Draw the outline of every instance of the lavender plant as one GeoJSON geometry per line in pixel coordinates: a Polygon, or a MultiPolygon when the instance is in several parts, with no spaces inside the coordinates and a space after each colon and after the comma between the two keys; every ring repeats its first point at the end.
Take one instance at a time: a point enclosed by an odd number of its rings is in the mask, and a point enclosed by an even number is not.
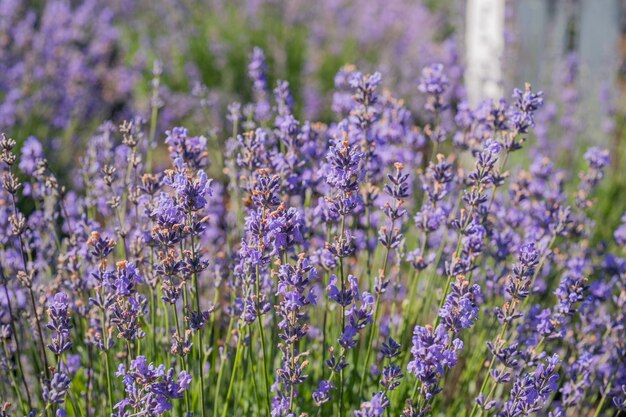
{"type": "Polygon", "coordinates": [[[593,240],[596,189],[609,174],[610,153],[595,147],[585,153],[586,166],[576,177],[562,171],[547,157],[515,158],[526,150],[543,105],[544,95],[528,86],[514,90],[510,99],[490,100],[473,107],[454,98],[454,76],[441,64],[427,65],[411,93],[423,107],[415,112],[384,88],[384,73],[365,74],[350,65],[340,68],[331,102],[335,117],[327,123],[299,119],[289,82],[272,82],[263,50],[254,48],[249,58],[251,101],[229,105],[229,128],[206,136],[178,125],[159,135],[161,68],[155,67],[150,122],[137,117],[117,125],[103,122],[61,181],[47,161],[44,146],[32,136],[21,147],[5,134],[0,141],[1,172],[0,217],[0,367],[0,416],[240,416],[429,416],[616,415],[624,411],[626,386],[624,314],[626,225],[616,228],[612,244],[593,240]]]}

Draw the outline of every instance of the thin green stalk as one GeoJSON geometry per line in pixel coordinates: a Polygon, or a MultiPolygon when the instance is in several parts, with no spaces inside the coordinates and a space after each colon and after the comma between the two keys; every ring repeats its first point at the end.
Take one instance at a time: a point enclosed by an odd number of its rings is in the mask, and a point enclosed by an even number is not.
{"type": "MultiPolygon", "coordinates": [[[[175,320],[177,329],[177,334],[180,342],[182,340],[182,336],[179,318],[178,312],[176,306],[174,305],[175,320]]],[[[188,415],[191,411],[189,395],[189,390],[185,390],[185,402],[188,415]]],[[[188,368],[186,362],[186,356],[182,356],[181,361],[182,370],[187,371],[188,368]]]]}
{"type": "MultiPolygon", "coordinates": [[[[226,399],[222,413],[222,417],[226,417],[229,404],[234,384],[235,377],[237,373],[238,368],[241,361],[241,353],[243,336],[239,333],[238,338],[237,347],[236,351],[235,360],[232,371],[228,389],[226,399]]],[[[217,408],[216,406],[214,416],[216,416],[217,408]]]]}
{"type": "MultiPolygon", "coordinates": [[[[215,318],[217,314],[217,309],[211,315],[209,329],[210,329],[209,344],[210,346],[214,346],[216,347],[219,334],[217,334],[218,330],[215,318]]],[[[212,382],[212,376],[215,366],[217,362],[217,348],[215,348],[210,350],[210,358],[207,358],[210,364],[207,379],[212,382]]],[[[217,306],[219,298],[219,288],[216,288],[213,302],[213,306],[217,306]]],[[[210,390],[209,393],[210,396],[210,390]]]]}
{"type": "MultiPolygon", "coordinates": [[[[165,320],[165,340],[167,341],[171,334],[170,317],[168,304],[160,297],[163,308],[162,310],[165,320]]],[[[166,353],[167,363],[170,364],[172,363],[171,356],[171,349],[165,349],[166,353]]],[[[160,289],[158,289],[159,294],[162,294],[160,289]]]]}
{"type": "Polygon", "coordinates": [[[218,413],[219,397],[220,391],[223,375],[224,370],[225,360],[227,356],[227,349],[230,335],[232,331],[233,317],[231,316],[229,320],[229,324],[227,330],[226,340],[224,345],[224,349],[222,354],[220,357],[221,361],[220,366],[217,377],[217,381],[214,396],[214,408],[213,417],[217,417],[218,413]]]}
{"type": "Polygon", "coordinates": [[[43,334],[39,317],[38,313],[36,311],[36,306],[35,299],[33,291],[31,287],[29,287],[29,293],[32,306],[35,316],[39,338],[41,344],[43,361],[45,368],[45,372],[47,376],[49,373],[49,367],[47,357],[44,348],[45,344],[44,343],[43,334]]]}
{"type": "Polygon", "coordinates": [[[79,407],[78,402],[75,396],[70,389],[69,391],[68,389],[68,395],[70,399],[70,402],[74,411],[74,416],[80,414],[81,417],[85,417],[85,415],[83,409],[79,407]]]}
{"type": "MultiPolygon", "coordinates": [[[[250,366],[252,370],[251,377],[253,388],[254,395],[255,399],[255,404],[257,404],[257,411],[261,411],[258,409],[259,403],[260,405],[258,390],[256,382],[256,377],[257,373],[256,369],[254,365],[254,361],[252,355],[252,350],[249,346],[248,351],[248,360],[250,364],[250,366]]],[[[252,333],[250,329],[248,333],[250,338],[252,337],[252,333]]]]}
{"type": "Polygon", "coordinates": [[[3,286],[7,305],[7,309],[9,313],[10,326],[16,344],[17,360],[18,367],[26,394],[29,408],[32,408],[32,402],[31,397],[25,377],[21,360],[21,350],[19,342],[19,336],[15,327],[14,317],[13,315],[12,308],[7,285],[7,281],[4,275],[4,271],[2,266],[0,264],[0,277],[3,281],[3,286]]]}
{"type": "Polygon", "coordinates": [[[370,208],[367,204],[365,208],[366,224],[366,236],[368,243],[366,246],[367,253],[366,266],[366,274],[368,278],[368,282],[370,289],[373,283],[372,266],[372,249],[369,244],[371,224],[370,213],[370,208]]]}
{"type": "MultiPolygon", "coordinates": [[[[259,305],[257,305],[257,320],[259,334],[261,346],[262,361],[263,367],[263,377],[265,385],[265,393],[268,416],[271,414],[270,391],[270,386],[267,371],[266,355],[265,340],[262,319],[259,309],[259,305]]],[[[259,268],[257,264],[256,269],[255,289],[256,293],[257,304],[259,303],[260,292],[259,273],[259,268]]]]}
{"type": "MultiPolygon", "coordinates": [[[[343,390],[344,392],[344,367],[340,371],[340,375],[339,398],[338,396],[340,417],[343,417],[344,413],[343,390]]],[[[339,263],[341,284],[341,288],[342,294],[345,290],[345,281],[343,263],[343,257],[339,257],[339,263]]],[[[341,309],[341,323],[342,335],[345,331],[345,308],[342,304],[341,309]]],[[[345,231],[345,215],[343,213],[341,223],[340,242],[343,242],[345,231]]]]}
{"type": "MultiPolygon", "coordinates": [[[[293,409],[293,402],[295,390],[295,384],[292,384],[290,389],[289,402],[289,410],[292,414],[296,415],[296,414],[293,409]]],[[[291,343],[290,349],[291,357],[291,366],[293,370],[295,367],[295,350],[294,343],[291,343]]]]}
{"type": "MultiPolygon", "coordinates": [[[[28,409],[24,409],[24,404],[21,393],[18,387],[11,369],[8,369],[9,379],[17,397],[19,403],[22,407],[24,412],[28,413],[29,411],[28,409]]],[[[5,339],[3,339],[3,346],[7,360],[10,358],[10,353],[5,339]]],[[[19,352],[16,353],[19,355],[19,352]]]]}
{"type": "Polygon", "coordinates": [[[261,316],[259,313],[257,322],[258,326],[259,334],[261,345],[261,353],[263,358],[262,362],[263,366],[263,375],[265,384],[266,406],[267,404],[268,417],[271,413],[271,409],[270,388],[269,378],[267,372],[266,354],[265,341],[263,326],[261,316]]]}
{"type": "MultiPolygon", "coordinates": [[[[329,303],[327,299],[324,299],[324,304],[323,323],[322,327],[323,333],[323,339],[322,350],[323,364],[326,360],[327,348],[327,323],[328,311],[329,303]]],[[[328,286],[329,273],[324,273],[324,289],[328,286]]],[[[329,242],[330,240],[330,224],[327,225],[326,241],[329,242]]],[[[322,366],[322,379],[324,379],[325,371],[326,366],[322,366]]]]}
{"type": "Polygon", "coordinates": [[[85,406],[87,417],[90,417],[91,409],[90,404],[90,400],[92,393],[93,388],[92,385],[93,363],[93,359],[92,355],[93,353],[91,344],[87,345],[88,351],[88,367],[86,372],[87,376],[87,383],[85,399],[85,406]]]}
{"type": "Polygon", "coordinates": [[[410,277],[408,285],[410,286],[409,293],[407,300],[406,300],[408,304],[406,308],[406,314],[403,307],[403,318],[400,329],[401,341],[405,341],[405,335],[407,330],[411,328],[410,322],[411,324],[413,321],[413,312],[414,310],[412,302],[415,298],[417,290],[418,285],[419,273],[417,269],[414,269],[410,277]]]}
{"type": "Polygon", "coordinates": [[[361,375],[359,390],[359,398],[361,398],[363,393],[364,383],[371,354],[374,336],[376,332],[375,327],[378,320],[380,307],[380,294],[376,300],[373,321],[368,342],[368,347],[361,375]]]}
{"type": "MultiPolygon", "coordinates": [[[[484,380],[478,393],[480,395],[485,389],[489,380],[491,371],[492,370],[495,363],[495,356],[492,356],[492,358],[490,362],[488,367],[486,376],[484,380]]],[[[470,414],[470,417],[473,417],[476,412],[478,409],[478,405],[475,401],[470,414]]],[[[480,414],[483,411],[479,411],[480,414]]]]}
{"type": "MultiPolygon", "coordinates": [[[[200,381],[201,389],[200,393],[201,409],[201,413],[202,417],[205,417],[205,409],[206,405],[204,395],[204,368],[203,357],[204,353],[202,335],[203,329],[201,328],[197,331],[198,337],[198,341],[199,353],[198,351],[200,381]]],[[[195,291],[196,307],[198,311],[198,314],[202,314],[200,304],[200,295],[198,277],[198,273],[194,270],[193,276],[193,280],[195,291]]],[[[191,235],[191,245],[192,257],[195,261],[196,256],[195,241],[193,233],[191,235]]],[[[191,227],[192,220],[191,213],[189,213],[189,222],[191,227]]]]}
{"type": "MultiPolygon", "coordinates": [[[[108,403],[109,407],[109,411],[112,416],[113,412],[113,398],[111,381],[109,359],[109,353],[107,335],[106,316],[106,312],[103,308],[101,311],[102,319],[101,328],[102,326],[102,334],[104,347],[105,359],[105,373],[107,385],[108,403]]],[[[102,276],[103,271],[101,266],[98,268],[100,276],[102,276]]],[[[100,265],[102,265],[102,260],[100,260],[100,265]]]]}
{"type": "Polygon", "coordinates": [[[131,353],[132,351],[130,342],[127,338],[125,341],[126,347],[126,357],[125,359],[126,363],[126,367],[129,368],[130,364],[130,357],[132,356],[131,353]]]}
{"type": "MultiPolygon", "coordinates": [[[[437,311],[440,311],[446,299],[451,285],[452,280],[452,276],[453,275],[449,274],[447,280],[446,285],[445,285],[443,294],[439,303],[437,311]]],[[[440,319],[439,313],[438,315],[437,313],[433,327],[434,328],[436,329],[439,323],[440,319]]]]}
{"type": "Polygon", "coordinates": [[[199,330],[197,333],[199,351],[198,354],[199,362],[200,386],[201,390],[200,394],[201,410],[201,416],[205,417],[205,410],[206,406],[205,399],[204,373],[204,362],[203,360],[204,356],[203,341],[202,334],[202,330],[199,330]]]}
{"type": "Polygon", "coordinates": [[[151,288],[150,295],[151,323],[152,333],[151,337],[152,341],[152,348],[153,354],[157,354],[156,327],[156,309],[155,290],[151,288]]]}
{"type": "MultiPolygon", "coordinates": [[[[265,395],[268,417],[271,415],[270,385],[267,370],[267,361],[265,341],[262,319],[262,316],[260,312],[260,272],[259,265],[256,265],[255,270],[255,290],[257,313],[257,322],[261,346],[262,361],[263,367],[263,378],[265,385],[265,395]]],[[[263,251],[262,243],[263,237],[258,235],[258,247],[259,253],[263,251]]],[[[266,211],[264,208],[262,215],[264,219],[266,215],[266,211]]]]}
{"type": "Polygon", "coordinates": [[[105,352],[105,359],[106,375],[107,389],[108,397],[109,411],[112,416],[113,414],[113,399],[111,379],[110,372],[109,357],[109,353],[108,349],[105,349],[104,354],[105,352]]]}
{"type": "MultiPolygon", "coordinates": [[[[37,327],[40,345],[40,352],[43,360],[44,368],[44,372],[47,377],[50,377],[50,374],[48,362],[45,350],[45,346],[41,324],[37,310],[32,284],[27,286],[29,291],[31,304],[37,327]]],[[[24,272],[28,276],[28,269],[23,238],[21,233],[18,233],[19,246],[24,272]]],[[[19,212],[17,208],[17,204],[15,194],[11,194],[12,199],[13,215],[17,218],[19,212]]]]}
{"type": "MultiPolygon", "coordinates": [[[[364,386],[364,383],[373,344],[375,336],[377,332],[377,325],[379,314],[380,306],[381,294],[377,294],[375,307],[373,321],[370,332],[370,336],[368,342],[368,347],[365,359],[361,376],[359,391],[359,398],[361,398],[364,386]]],[[[389,256],[391,247],[387,246],[384,260],[382,272],[382,276],[385,277],[388,264],[389,256]]],[[[394,221],[392,221],[391,225],[391,229],[393,232],[394,225],[394,221]]],[[[397,210],[397,204],[396,207],[397,210]]]]}
{"type": "Polygon", "coordinates": [[[607,396],[611,389],[615,375],[616,374],[613,374],[609,382],[605,388],[604,392],[598,405],[594,413],[593,417],[599,417],[607,398],[607,396]]]}
{"type": "Polygon", "coordinates": [[[242,377],[237,381],[237,385],[235,389],[235,396],[233,400],[233,416],[242,415],[249,415],[249,402],[244,395],[244,388],[247,384],[246,378],[247,370],[243,362],[246,348],[245,343],[242,349],[242,355],[241,373],[242,377]],[[242,406],[242,413],[238,413],[238,407],[242,406]]]}
{"type": "MultiPolygon", "coordinates": [[[[491,371],[495,364],[496,357],[494,355],[491,360],[484,380],[478,393],[479,395],[483,393],[490,379],[491,375],[491,371]]],[[[508,327],[509,321],[505,321],[499,334],[496,339],[496,346],[503,341],[508,327]]],[[[478,404],[475,402],[469,417],[473,417],[476,412],[478,408],[478,404]]],[[[512,309],[510,313],[508,307],[505,316],[507,316],[514,313],[515,309],[515,305],[511,303],[512,309]]],[[[479,416],[482,412],[482,409],[479,413],[479,416]]]]}
{"type": "MultiPolygon", "coordinates": [[[[462,249],[462,232],[469,224],[472,214],[473,214],[474,206],[472,206],[468,213],[467,219],[462,227],[459,232],[459,236],[457,240],[456,247],[453,256],[453,260],[458,258],[462,249]]],[[[446,298],[449,291],[452,280],[452,274],[447,274],[447,280],[442,297],[441,297],[438,310],[440,310],[444,303],[446,298]]],[[[440,319],[439,313],[437,314],[434,322],[433,329],[436,329],[439,323],[440,319]]],[[[416,380],[413,390],[414,394],[417,389],[419,383],[419,379],[416,380]]],[[[436,265],[434,269],[436,272],[436,265]]]]}
{"type": "MultiPolygon", "coordinates": [[[[415,268],[407,285],[410,286],[409,295],[407,300],[408,306],[405,314],[403,306],[403,319],[401,323],[401,327],[399,332],[400,336],[400,342],[402,346],[406,346],[411,329],[414,327],[417,320],[417,314],[415,314],[413,300],[415,300],[417,289],[419,282],[420,272],[422,272],[415,268]]],[[[424,238],[420,246],[420,252],[423,256],[428,238],[428,233],[424,232],[424,238]]],[[[442,239],[441,247],[444,245],[445,239],[442,239]]],[[[423,299],[421,307],[422,309],[425,303],[423,299]]],[[[429,281],[427,286],[431,287],[431,282],[429,281]]]]}
{"type": "MultiPolygon", "coordinates": [[[[445,246],[447,242],[446,238],[444,237],[441,242],[439,247],[434,261],[430,270],[431,272],[428,277],[427,282],[427,294],[425,302],[422,304],[421,308],[420,315],[422,315],[431,308],[431,302],[434,297],[432,295],[432,291],[434,291],[434,285],[437,272],[437,268],[442,259],[445,246]]],[[[417,317],[415,317],[414,323],[416,323],[417,317]]]]}

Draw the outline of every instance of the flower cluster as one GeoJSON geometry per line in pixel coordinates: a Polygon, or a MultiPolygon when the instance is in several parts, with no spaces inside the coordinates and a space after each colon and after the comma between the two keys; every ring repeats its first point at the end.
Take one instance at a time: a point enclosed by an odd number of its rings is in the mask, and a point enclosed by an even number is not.
{"type": "Polygon", "coordinates": [[[3,69],[0,79],[3,100],[0,104],[0,126],[6,128],[44,122],[50,129],[68,129],[74,122],[86,127],[93,117],[110,117],[115,110],[129,101],[133,81],[138,77],[136,70],[123,65],[119,52],[122,48],[121,34],[114,24],[116,13],[103,2],[91,0],[78,5],[73,5],[63,1],[53,1],[40,8],[9,0],[3,0],[1,4],[3,23],[0,30],[5,48],[3,52],[3,69]]]}
{"type": "Polygon", "coordinates": [[[60,355],[71,348],[72,344],[70,340],[70,332],[73,327],[69,313],[69,301],[66,293],[57,293],[54,297],[52,301],[48,306],[48,312],[49,322],[46,326],[54,333],[51,342],[47,347],[56,355],[60,355]]]}
{"type": "MultiPolygon", "coordinates": [[[[183,126],[161,129],[174,116],[164,103],[174,75],[155,65],[148,121],[136,116],[121,124],[103,123],[60,176],[45,157],[51,143],[34,137],[0,138],[0,391],[0,415],[118,417],[169,415],[291,417],[308,415],[425,417],[436,415],[554,416],[618,414],[625,406],[626,225],[617,225],[607,236],[600,185],[611,177],[609,152],[593,147],[582,156],[583,170],[567,169],[538,151],[523,151],[541,128],[544,95],[529,88],[515,89],[511,99],[488,100],[473,106],[458,98],[458,67],[430,62],[398,99],[388,88],[404,78],[383,65],[381,73],[360,72],[355,65],[344,65],[335,78],[331,109],[318,121],[301,118],[312,96],[298,78],[276,79],[272,70],[296,58],[256,47],[249,56],[247,90],[236,73],[223,72],[219,82],[242,83],[241,102],[228,105],[228,118],[213,117],[209,107],[224,108],[207,86],[196,88],[206,119],[197,123],[191,111],[183,126]]],[[[357,11],[334,10],[347,27],[367,9],[387,28],[398,0],[391,0],[388,8],[372,11],[370,2],[357,11]]],[[[355,39],[365,52],[370,41],[355,39]]],[[[89,112],[72,114],[83,123],[89,112]]],[[[194,47],[192,57],[210,53],[194,47]]],[[[294,43],[306,34],[293,32],[294,43]]],[[[315,64],[306,69],[314,79],[315,64]]]]}
{"type": "Polygon", "coordinates": [[[426,400],[429,400],[443,388],[438,387],[439,382],[443,377],[447,369],[454,367],[457,363],[457,352],[463,348],[463,343],[459,338],[451,340],[445,327],[439,326],[435,329],[431,326],[416,326],[413,335],[413,345],[411,349],[412,360],[407,364],[407,371],[413,373],[421,383],[420,391],[426,400]]]}
{"type": "Polygon", "coordinates": [[[156,366],[148,361],[144,356],[139,356],[130,362],[130,367],[120,365],[115,375],[122,379],[127,397],[115,405],[115,417],[129,416],[127,409],[131,410],[130,414],[152,416],[162,415],[172,409],[171,401],[182,397],[184,392],[189,389],[193,377],[185,371],[181,371],[176,377],[174,369],[166,370],[164,365],[156,366]]]}
{"type": "Polygon", "coordinates": [[[278,325],[280,331],[279,338],[283,341],[278,346],[282,353],[282,366],[276,372],[284,391],[279,391],[273,401],[273,415],[278,416],[289,415],[292,411],[294,397],[298,394],[296,388],[306,380],[307,375],[303,372],[308,363],[305,358],[308,356],[308,352],[299,352],[297,346],[300,340],[307,335],[308,327],[304,320],[304,307],[310,304],[315,305],[316,299],[309,287],[316,278],[316,271],[304,254],[300,254],[295,265],[281,265],[278,272],[278,281],[277,288],[280,300],[276,313],[282,318],[278,325]]]}

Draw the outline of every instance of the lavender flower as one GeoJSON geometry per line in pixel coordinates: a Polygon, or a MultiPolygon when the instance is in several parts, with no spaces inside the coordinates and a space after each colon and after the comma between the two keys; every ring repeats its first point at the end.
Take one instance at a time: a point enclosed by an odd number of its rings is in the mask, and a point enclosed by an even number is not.
{"type": "Polygon", "coordinates": [[[542,363],[537,366],[534,372],[525,374],[517,379],[514,384],[510,394],[510,399],[505,403],[502,411],[499,415],[503,417],[523,416],[532,414],[542,409],[546,400],[549,398],[550,394],[556,391],[558,387],[557,382],[559,378],[557,371],[560,360],[556,354],[551,357],[547,358],[546,363],[542,363]]]}
{"type": "Polygon", "coordinates": [[[279,391],[277,396],[273,398],[273,414],[278,415],[293,413],[292,406],[297,387],[305,381],[307,377],[304,370],[308,363],[305,359],[309,352],[299,352],[297,346],[300,340],[307,335],[308,326],[304,321],[305,317],[304,308],[310,304],[315,304],[316,300],[314,295],[310,290],[306,292],[311,283],[316,277],[316,272],[304,254],[300,254],[295,266],[289,265],[281,265],[278,274],[277,294],[281,298],[276,311],[281,320],[278,324],[280,331],[279,337],[283,341],[279,345],[282,355],[282,365],[276,372],[284,391],[279,391]]]}
{"type": "Polygon", "coordinates": [[[208,164],[207,139],[204,137],[191,137],[188,130],[183,127],[176,127],[170,131],[166,131],[166,136],[165,143],[168,147],[170,158],[173,162],[180,158],[188,166],[190,170],[199,170],[206,167],[208,164]]]}
{"type": "Polygon", "coordinates": [[[481,299],[481,293],[480,288],[477,284],[471,285],[459,275],[457,282],[451,284],[451,291],[439,312],[443,324],[446,329],[454,334],[458,333],[463,329],[471,328],[474,324],[479,311],[478,304],[481,299]]]}
{"type": "Polygon", "coordinates": [[[143,282],[143,278],[139,276],[137,269],[133,264],[122,261],[118,263],[115,271],[108,271],[104,273],[102,285],[104,286],[106,293],[106,297],[103,304],[101,299],[95,302],[102,305],[111,312],[111,323],[117,326],[119,337],[129,340],[133,340],[144,337],[145,333],[143,329],[142,318],[146,311],[147,302],[145,297],[137,292],[136,286],[143,282]]]}
{"type": "Polygon", "coordinates": [[[177,171],[170,175],[166,176],[165,183],[175,189],[178,202],[184,213],[194,212],[203,209],[207,204],[207,198],[212,196],[211,183],[213,181],[209,179],[204,171],[199,171],[195,177],[189,175],[183,167],[179,165],[177,171]]]}
{"type": "Polygon", "coordinates": [[[312,396],[317,406],[321,406],[323,404],[327,402],[331,399],[330,393],[334,386],[332,381],[322,380],[319,385],[317,389],[314,391],[312,396]]]}
{"type": "Polygon", "coordinates": [[[505,290],[508,295],[511,299],[512,306],[506,309],[507,310],[501,318],[504,322],[512,319],[513,312],[508,310],[515,310],[515,303],[518,303],[529,295],[533,279],[536,273],[536,269],[539,264],[539,253],[536,248],[534,242],[530,242],[521,246],[519,250],[518,262],[513,267],[513,274],[509,276],[505,290]]]}
{"type": "Polygon", "coordinates": [[[332,145],[326,157],[329,165],[326,180],[328,184],[347,193],[357,191],[359,182],[363,179],[364,174],[361,162],[364,155],[357,146],[350,144],[346,137],[342,138],[337,138],[332,145]]]}
{"type": "Polygon", "coordinates": [[[610,163],[610,159],[608,150],[601,149],[597,147],[593,147],[588,149],[584,156],[589,166],[588,171],[580,174],[581,183],[580,188],[576,196],[576,202],[579,207],[589,207],[593,204],[588,198],[600,182],[604,177],[604,170],[610,163]]]}
{"type": "Polygon", "coordinates": [[[43,147],[39,141],[34,137],[30,136],[24,143],[21,149],[21,156],[20,161],[18,166],[21,171],[27,175],[33,175],[37,166],[38,162],[43,156],[43,147]]]}
{"type": "Polygon", "coordinates": [[[54,297],[52,301],[48,306],[48,313],[49,321],[47,325],[47,328],[54,332],[51,343],[47,346],[54,354],[59,355],[72,348],[72,343],[70,340],[70,331],[73,326],[71,323],[69,312],[69,300],[66,293],[57,293],[54,297]]]}
{"type": "Polygon", "coordinates": [[[443,326],[440,326],[435,329],[429,326],[425,327],[420,326],[416,326],[413,335],[413,345],[411,349],[412,360],[408,363],[407,370],[413,374],[422,384],[420,390],[421,394],[428,400],[441,391],[439,384],[440,379],[442,378],[446,369],[453,367],[457,364],[457,352],[463,348],[463,342],[458,339],[452,340],[443,326]]]}
{"type": "Polygon", "coordinates": [[[404,199],[408,197],[408,184],[409,174],[402,173],[404,168],[403,163],[395,163],[396,171],[394,175],[389,174],[388,179],[390,183],[385,185],[384,189],[386,193],[393,199],[393,203],[387,202],[381,209],[388,220],[388,226],[382,226],[379,230],[379,242],[388,249],[397,248],[400,244],[403,238],[401,231],[402,219],[406,213],[406,209],[402,207],[404,203],[404,199]]]}
{"type": "Polygon", "coordinates": [[[400,355],[401,347],[393,338],[389,337],[387,342],[382,343],[381,353],[383,357],[389,359],[389,364],[383,367],[380,383],[385,389],[385,392],[394,390],[399,386],[404,375],[400,367],[393,362],[394,358],[396,358],[400,355]]]}
{"type": "Polygon", "coordinates": [[[545,309],[536,317],[537,321],[536,327],[538,333],[544,337],[563,337],[565,332],[563,324],[571,316],[577,311],[577,307],[584,299],[584,295],[587,288],[587,279],[582,275],[582,271],[578,272],[573,269],[565,273],[558,287],[554,292],[558,300],[558,304],[552,309],[545,309]]]}
{"type": "Polygon", "coordinates": [[[329,299],[336,302],[345,309],[345,317],[347,320],[347,324],[338,341],[340,345],[346,349],[352,349],[356,344],[355,338],[361,330],[365,328],[367,324],[372,323],[373,319],[374,297],[368,292],[359,293],[358,279],[350,274],[347,278],[348,285],[344,290],[340,290],[337,286],[337,277],[333,275],[330,280],[327,289],[329,299]]]}
{"type": "Polygon", "coordinates": [[[592,383],[591,376],[596,358],[589,352],[582,352],[580,356],[572,366],[569,371],[571,379],[563,384],[563,386],[560,390],[563,396],[563,407],[568,408],[572,408],[580,404],[584,397],[586,391],[592,383]]]}
{"type": "Polygon", "coordinates": [[[66,394],[70,387],[71,380],[65,373],[58,371],[53,374],[53,375],[50,381],[47,382],[43,387],[43,398],[47,405],[59,405],[64,403],[66,394]]]}
{"type": "Polygon", "coordinates": [[[380,392],[373,395],[371,400],[366,402],[362,403],[360,409],[355,411],[354,414],[355,417],[381,417],[384,415],[385,409],[389,406],[390,402],[384,392],[380,392]]]}
{"type": "Polygon", "coordinates": [[[528,132],[528,129],[535,126],[534,113],[537,110],[543,105],[543,92],[533,93],[530,84],[526,83],[524,92],[516,88],[513,93],[514,107],[510,109],[509,119],[511,128],[514,132],[523,134],[528,132]]]}
{"type": "Polygon", "coordinates": [[[255,101],[255,114],[257,119],[261,121],[269,120],[271,108],[268,97],[269,84],[267,78],[267,66],[264,51],[256,46],[253,50],[249,58],[248,73],[253,85],[253,90],[255,101]]]}
{"type": "Polygon", "coordinates": [[[181,371],[176,378],[173,369],[166,370],[165,366],[161,365],[157,367],[147,361],[144,356],[140,356],[132,360],[128,369],[123,365],[119,365],[116,376],[121,377],[124,385],[126,397],[115,405],[115,409],[121,412],[127,409],[131,409],[133,414],[141,416],[162,415],[172,409],[172,400],[182,398],[184,391],[189,389],[192,378],[187,372],[181,371]]]}
{"type": "Polygon", "coordinates": [[[434,112],[439,112],[445,109],[445,106],[442,100],[444,93],[449,86],[449,82],[448,78],[444,72],[444,64],[436,63],[423,68],[418,88],[420,92],[427,94],[427,101],[425,107],[428,110],[434,112]]]}

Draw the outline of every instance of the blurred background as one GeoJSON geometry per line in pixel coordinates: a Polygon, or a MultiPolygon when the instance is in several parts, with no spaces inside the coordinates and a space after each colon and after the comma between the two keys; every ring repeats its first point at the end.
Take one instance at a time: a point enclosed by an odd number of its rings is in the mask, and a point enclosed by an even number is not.
{"type": "MultiPolygon", "coordinates": [[[[21,143],[32,134],[46,145],[50,162],[62,178],[64,169],[102,123],[140,117],[149,121],[152,110],[158,110],[157,139],[173,126],[184,125],[193,133],[208,135],[219,146],[228,137],[227,107],[232,101],[250,102],[249,61],[254,46],[265,52],[271,87],[278,79],[289,81],[298,117],[326,122],[333,119],[332,99],[338,70],[347,63],[355,64],[362,72],[381,71],[384,87],[405,101],[419,127],[424,100],[416,89],[422,67],[437,61],[444,64],[451,85],[446,98],[453,110],[467,101],[472,105],[489,98],[509,98],[513,87],[522,88],[526,81],[545,93],[546,104],[537,117],[536,137],[532,138],[531,153],[548,156],[573,173],[586,147],[593,143],[612,149],[614,172],[604,193],[609,204],[626,206],[620,194],[625,183],[620,171],[624,161],[626,90],[626,1],[620,0],[373,0],[85,0],[0,0],[0,129],[21,143]]],[[[607,216],[618,218],[618,211],[606,206],[607,216]]],[[[447,123],[455,123],[450,112],[447,123]]]]}

